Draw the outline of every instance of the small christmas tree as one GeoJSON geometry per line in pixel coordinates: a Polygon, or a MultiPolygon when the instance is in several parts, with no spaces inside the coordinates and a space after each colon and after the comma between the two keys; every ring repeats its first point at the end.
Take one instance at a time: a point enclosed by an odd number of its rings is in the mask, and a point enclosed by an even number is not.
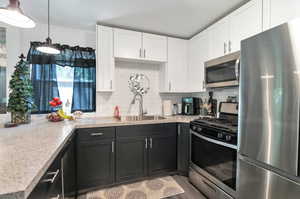
{"type": "Polygon", "coordinates": [[[30,72],[28,63],[24,60],[25,58],[23,54],[19,57],[21,59],[20,60],[15,67],[15,70],[13,74],[9,83],[9,90],[10,88],[8,107],[8,111],[11,112],[11,123],[20,124],[25,123],[29,123],[30,121],[30,116],[31,110],[35,108],[35,106],[33,100],[33,89],[30,78],[30,72]]]}

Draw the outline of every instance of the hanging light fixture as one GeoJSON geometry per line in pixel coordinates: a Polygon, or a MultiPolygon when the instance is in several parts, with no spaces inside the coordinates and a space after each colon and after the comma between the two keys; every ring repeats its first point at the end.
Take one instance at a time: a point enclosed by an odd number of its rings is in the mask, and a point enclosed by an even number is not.
{"type": "Polygon", "coordinates": [[[20,7],[20,3],[19,0],[9,0],[9,5],[6,7],[1,7],[0,10],[0,21],[1,21],[10,25],[23,28],[31,28],[35,27],[35,22],[29,17],[25,15],[20,7]]]}
{"type": "Polygon", "coordinates": [[[49,0],[48,1],[48,38],[47,36],[45,44],[42,45],[38,47],[37,48],[38,51],[48,54],[58,54],[61,52],[56,48],[55,48],[50,37],[50,4],[49,0]]]}

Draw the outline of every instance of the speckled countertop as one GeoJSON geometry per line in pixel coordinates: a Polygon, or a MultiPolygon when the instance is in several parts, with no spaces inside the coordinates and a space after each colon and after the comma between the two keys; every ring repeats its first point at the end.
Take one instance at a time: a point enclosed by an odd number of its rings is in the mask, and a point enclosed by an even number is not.
{"type": "Polygon", "coordinates": [[[120,121],[110,117],[92,117],[81,119],[74,121],[66,121],[55,123],[48,122],[43,116],[39,117],[35,117],[30,124],[8,129],[0,128],[0,199],[23,199],[27,198],[47,169],[63,147],[66,142],[71,135],[74,129],[79,128],[117,126],[127,125],[146,124],[182,122],[189,122],[198,117],[180,116],[175,116],[162,120],[136,121],[120,121]]]}

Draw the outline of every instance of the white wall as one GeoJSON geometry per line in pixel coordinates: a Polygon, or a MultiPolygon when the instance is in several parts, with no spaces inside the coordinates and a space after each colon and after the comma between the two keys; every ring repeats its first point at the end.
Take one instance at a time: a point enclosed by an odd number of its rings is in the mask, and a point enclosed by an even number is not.
{"type": "MultiPolygon", "coordinates": [[[[60,26],[51,26],[50,29],[51,29],[50,36],[51,38],[53,43],[68,44],[66,45],[74,46],[78,45],[84,47],[91,47],[95,49],[96,47],[96,35],[95,31],[90,31],[78,29],[68,28],[60,26]]],[[[22,29],[21,34],[21,50],[26,56],[31,43],[29,42],[34,41],[40,41],[44,42],[47,37],[47,25],[45,24],[37,24],[37,26],[33,29],[22,29]]]]}
{"type": "Polygon", "coordinates": [[[113,115],[114,108],[117,104],[120,108],[121,115],[134,115],[138,114],[138,107],[139,103],[138,101],[133,106],[131,103],[133,96],[128,86],[128,81],[131,74],[136,73],[141,73],[147,75],[150,80],[150,89],[148,93],[144,96],[144,109],[146,109],[149,114],[162,114],[162,100],[171,100],[175,103],[179,103],[183,95],[179,94],[169,94],[167,95],[159,93],[159,85],[160,69],[161,65],[142,63],[120,62],[116,62],[116,68],[115,73],[116,85],[114,93],[97,93],[97,114],[103,116],[109,116],[113,115]]]}

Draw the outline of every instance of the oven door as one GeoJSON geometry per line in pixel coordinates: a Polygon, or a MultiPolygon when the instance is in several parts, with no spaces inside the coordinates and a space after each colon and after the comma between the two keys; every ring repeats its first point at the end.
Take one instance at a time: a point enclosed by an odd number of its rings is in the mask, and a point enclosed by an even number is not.
{"type": "Polygon", "coordinates": [[[192,165],[194,165],[196,170],[209,179],[221,188],[228,192],[230,194],[235,192],[236,188],[236,175],[237,153],[236,146],[235,146],[211,139],[192,131],[191,132],[191,159],[192,165]]]}
{"type": "Polygon", "coordinates": [[[239,63],[240,53],[238,52],[226,56],[209,61],[205,63],[205,79],[206,87],[209,88],[222,87],[233,86],[237,86],[239,83],[239,63]]]}

